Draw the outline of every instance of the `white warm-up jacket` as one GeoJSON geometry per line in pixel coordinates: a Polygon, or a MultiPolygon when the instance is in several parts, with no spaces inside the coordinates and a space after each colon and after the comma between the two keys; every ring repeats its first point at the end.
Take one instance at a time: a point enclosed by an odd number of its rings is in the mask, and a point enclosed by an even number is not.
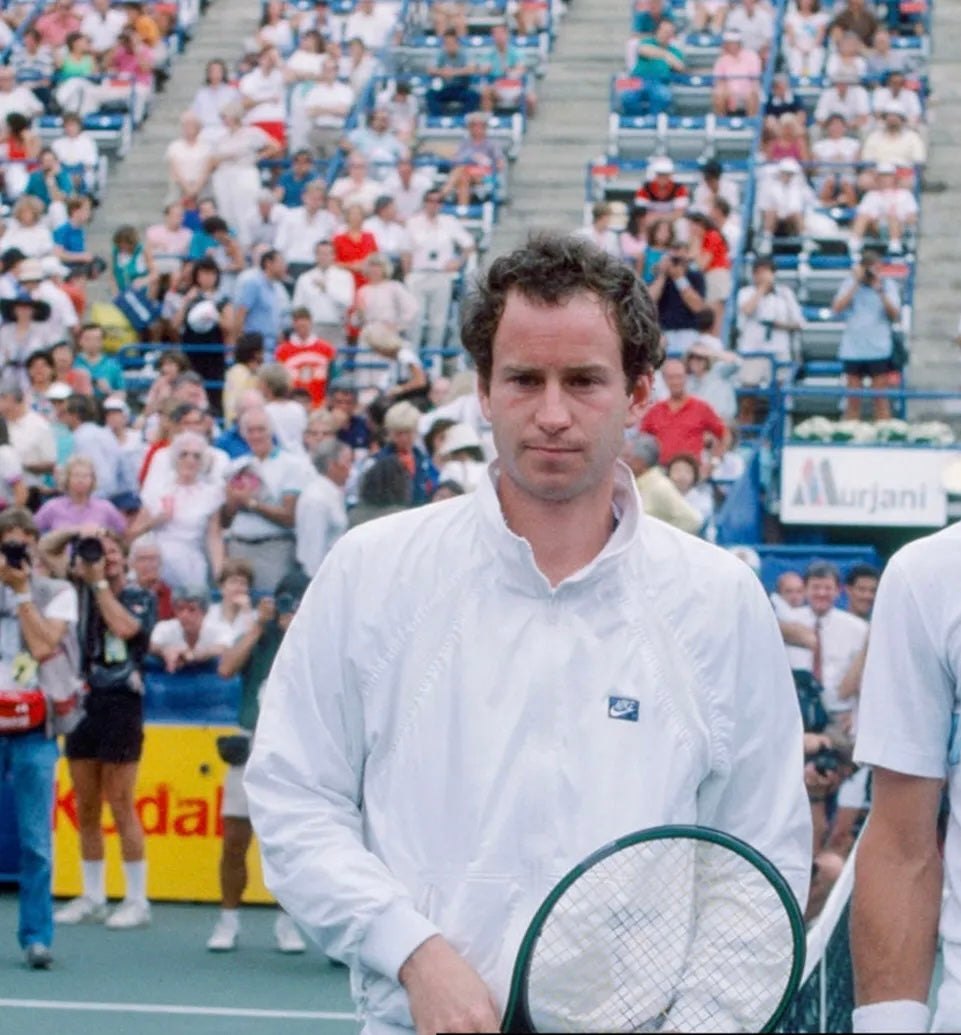
{"type": "Polygon", "coordinates": [[[812,860],[810,810],[803,782],[801,720],[778,626],[761,584],[739,558],[644,515],[629,470],[619,464],[614,504],[620,523],[602,551],[591,563],[553,588],[536,566],[530,545],[507,528],[496,496],[497,464],[474,494],[365,524],[339,540],[313,581],[288,632],[267,685],[245,782],[269,886],[286,909],[329,953],[350,965],[353,991],[375,1035],[412,1024],[398,969],[424,939],[439,932],[476,968],[504,1007],[513,960],[526,925],[551,886],[581,858],[617,836],[662,823],[698,823],[726,830],[758,848],[783,872],[804,905],[812,860]]]}

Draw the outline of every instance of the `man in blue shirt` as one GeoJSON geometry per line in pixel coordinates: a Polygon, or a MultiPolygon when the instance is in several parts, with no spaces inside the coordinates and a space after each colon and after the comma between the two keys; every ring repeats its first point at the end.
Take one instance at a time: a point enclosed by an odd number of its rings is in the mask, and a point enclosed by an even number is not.
{"type": "MultiPolygon", "coordinates": [[[[880,254],[865,249],[860,263],[853,267],[851,275],[843,281],[832,303],[832,312],[846,319],[839,351],[849,388],[860,389],[868,377],[872,389],[896,387],[899,382],[899,371],[892,357],[894,342],[893,325],[900,317],[900,296],[896,283],[882,274],[880,254]]],[[[874,401],[874,416],[876,420],[889,419],[891,415],[890,400],[878,397],[874,401]]],[[[846,419],[858,419],[861,409],[861,398],[851,396],[846,403],[846,419]]]]}
{"type": "Polygon", "coordinates": [[[67,221],[59,226],[53,233],[56,256],[70,267],[86,264],[92,261],[93,255],[86,248],[85,226],[89,223],[92,210],[90,200],[85,197],[71,197],[67,203],[67,221]]]}
{"type": "Polygon", "coordinates": [[[427,69],[428,76],[443,79],[443,85],[437,89],[431,88],[426,95],[427,112],[434,117],[452,113],[465,114],[477,110],[481,101],[480,93],[471,87],[471,77],[487,73],[486,69],[472,62],[461,46],[455,29],[447,29],[442,38],[442,48],[435,65],[427,69]]]}
{"type": "Polygon", "coordinates": [[[284,313],[279,292],[285,290],[282,283],[286,273],[286,262],[284,256],[278,251],[271,249],[262,254],[258,268],[247,270],[238,277],[234,298],[234,309],[236,333],[258,333],[262,335],[266,353],[271,356],[281,333],[284,313]]]}
{"type": "Polygon", "coordinates": [[[103,353],[104,341],[103,328],[97,324],[88,323],[81,326],[78,333],[78,353],[74,363],[75,368],[86,370],[90,375],[96,397],[101,398],[112,393],[125,391],[125,384],[121,365],[117,360],[103,353]]]}
{"type": "Polygon", "coordinates": [[[293,155],[291,167],[280,175],[274,188],[274,193],[280,203],[289,208],[299,207],[303,204],[302,199],[303,192],[306,185],[316,177],[317,173],[314,167],[313,157],[308,149],[301,149],[293,155]]]}

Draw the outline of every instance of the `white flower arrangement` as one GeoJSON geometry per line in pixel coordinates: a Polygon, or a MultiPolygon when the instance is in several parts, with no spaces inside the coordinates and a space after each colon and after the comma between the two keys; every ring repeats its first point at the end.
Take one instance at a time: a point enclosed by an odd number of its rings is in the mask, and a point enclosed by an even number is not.
{"type": "Polygon", "coordinates": [[[919,445],[948,446],[955,443],[956,437],[949,425],[939,421],[919,422],[914,424],[898,419],[884,420],[873,423],[863,421],[845,420],[834,421],[817,415],[800,423],[791,430],[791,439],[797,441],[826,443],[831,442],[847,442],[857,444],[892,444],[903,443],[919,445]]]}

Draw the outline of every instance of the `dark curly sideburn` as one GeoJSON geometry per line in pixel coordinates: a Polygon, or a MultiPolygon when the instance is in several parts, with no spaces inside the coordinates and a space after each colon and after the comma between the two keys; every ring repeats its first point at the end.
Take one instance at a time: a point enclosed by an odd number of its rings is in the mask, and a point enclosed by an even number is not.
{"type": "Polygon", "coordinates": [[[605,253],[585,239],[553,232],[536,232],[531,235],[526,244],[507,255],[497,258],[478,279],[462,305],[461,334],[463,346],[474,360],[482,386],[489,387],[493,363],[493,341],[510,292],[516,291],[532,302],[558,307],[580,293],[593,294],[604,302],[622,343],[622,358],[628,393],[632,391],[639,377],[653,372],[663,360],[660,329],[656,309],[645,286],[630,267],[605,253]]]}

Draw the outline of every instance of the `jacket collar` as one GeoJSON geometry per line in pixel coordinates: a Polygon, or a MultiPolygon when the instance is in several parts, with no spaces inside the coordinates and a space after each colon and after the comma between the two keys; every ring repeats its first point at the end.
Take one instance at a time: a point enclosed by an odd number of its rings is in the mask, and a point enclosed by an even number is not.
{"type": "Polygon", "coordinates": [[[552,589],[548,580],[537,566],[530,543],[507,526],[497,493],[500,470],[498,462],[494,460],[474,494],[479,513],[481,535],[497,566],[499,580],[528,595],[548,598],[590,587],[593,592],[604,586],[613,594],[619,594],[626,578],[631,548],[638,534],[642,508],[633,476],[625,464],[617,462],[612,507],[617,526],[600,552],[593,560],[552,589]]]}

